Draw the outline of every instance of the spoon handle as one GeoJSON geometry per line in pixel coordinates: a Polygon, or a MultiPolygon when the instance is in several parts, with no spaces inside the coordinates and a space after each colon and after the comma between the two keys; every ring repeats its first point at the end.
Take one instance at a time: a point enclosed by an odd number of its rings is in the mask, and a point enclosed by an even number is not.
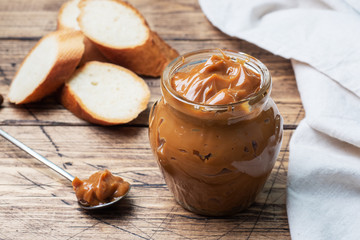
{"type": "Polygon", "coordinates": [[[9,141],[32,156],[49,167],[63,176],[72,182],[74,178],[72,175],[63,169],[59,167],[52,162],[47,159],[30,148],[28,147],[24,144],[0,129],[0,135],[2,136],[9,141]]]}

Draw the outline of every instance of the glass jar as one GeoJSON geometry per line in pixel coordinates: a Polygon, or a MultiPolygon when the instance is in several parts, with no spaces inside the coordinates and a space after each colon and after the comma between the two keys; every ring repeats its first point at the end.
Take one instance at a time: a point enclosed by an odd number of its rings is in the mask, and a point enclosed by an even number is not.
{"type": "Polygon", "coordinates": [[[260,90],[249,97],[238,102],[224,105],[211,105],[201,104],[187,100],[178,94],[171,86],[170,80],[175,73],[181,71],[187,72],[195,66],[206,61],[212,55],[223,55],[218,49],[210,49],[187,53],[171,62],[164,71],[161,78],[161,84],[162,98],[154,103],[150,113],[149,122],[149,137],[151,146],[168,187],[173,194],[177,202],[185,208],[193,212],[204,215],[217,216],[233,214],[246,208],[252,204],[258,194],[262,189],[274,165],[281,146],[283,130],[282,118],[274,102],[270,97],[271,85],[271,77],[267,68],[258,60],[246,54],[227,50],[222,51],[233,60],[238,59],[244,62],[245,67],[260,74],[261,78],[260,90]]]}

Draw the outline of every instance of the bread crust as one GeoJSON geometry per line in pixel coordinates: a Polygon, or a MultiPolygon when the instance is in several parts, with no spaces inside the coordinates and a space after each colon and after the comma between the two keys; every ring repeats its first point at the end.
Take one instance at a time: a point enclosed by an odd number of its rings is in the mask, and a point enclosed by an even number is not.
{"type": "Polygon", "coordinates": [[[91,123],[107,126],[127,123],[131,121],[137,117],[140,113],[146,109],[150,98],[150,91],[147,85],[144,80],[139,77],[131,71],[125,68],[110,63],[106,63],[95,61],[91,61],[93,62],[88,62],[77,70],[74,75],[87,70],[85,69],[93,64],[100,64],[109,66],[115,68],[119,69],[128,73],[137,81],[139,81],[146,90],[147,88],[146,95],[142,96],[142,99],[140,103],[140,107],[138,108],[136,113],[131,115],[127,118],[117,119],[112,119],[103,117],[95,113],[88,109],[81,99],[77,96],[71,88],[67,81],[64,86],[60,94],[60,100],[63,106],[66,108],[76,116],[82,119],[91,123]]]}
{"type": "Polygon", "coordinates": [[[163,41],[155,32],[151,31],[149,26],[145,19],[137,9],[128,3],[120,0],[105,0],[108,1],[112,1],[125,6],[135,12],[135,13],[141,20],[143,24],[148,30],[148,36],[144,43],[138,46],[128,47],[125,48],[104,43],[86,33],[84,29],[84,23],[82,20],[84,14],[83,10],[87,3],[95,0],[81,0],[79,4],[80,14],[78,20],[79,25],[86,37],[88,37],[93,44],[95,44],[102,54],[113,63],[123,66],[137,73],[137,74],[155,77],[159,77],[164,69],[170,61],[178,56],[178,52],[163,41]]]}
{"type": "Polygon", "coordinates": [[[83,36],[83,41],[85,48],[84,53],[79,63],[79,66],[81,66],[88,62],[93,61],[105,62],[109,62],[110,61],[106,58],[104,56],[97,47],[97,46],[92,43],[84,34],[83,36]]]}
{"type": "MultiPolygon", "coordinates": [[[[74,71],[80,60],[83,54],[84,50],[83,38],[81,32],[77,31],[69,30],[61,30],[52,32],[44,36],[31,50],[27,55],[23,61],[14,78],[14,80],[21,70],[22,67],[32,53],[46,38],[53,37],[57,40],[59,44],[58,46],[59,48],[57,53],[56,60],[54,64],[44,78],[36,88],[25,98],[21,101],[17,102],[9,98],[10,102],[17,104],[23,104],[38,101],[54,92],[63,85],[65,81],[69,78],[74,71]]],[[[10,89],[12,88],[13,84],[11,84],[10,89]]]]}

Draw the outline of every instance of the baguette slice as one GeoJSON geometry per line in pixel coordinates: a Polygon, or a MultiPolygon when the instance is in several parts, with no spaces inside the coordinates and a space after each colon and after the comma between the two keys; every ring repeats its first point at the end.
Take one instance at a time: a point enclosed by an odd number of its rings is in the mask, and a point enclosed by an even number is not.
{"type": "Polygon", "coordinates": [[[78,19],[81,31],[95,44],[105,57],[115,63],[123,66],[139,74],[156,77],[160,76],[165,66],[173,59],[178,56],[177,51],[173,49],[162,40],[155,32],[151,31],[146,21],[139,11],[129,4],[120,0],[81,0],[79,4],[80,12],[78,19]]]}
{"type": "Polygon", "coordinates": [[[78,117],[89,122],[102,125],[115,125],[129,122],[137,117],[139,113],[146,109],[150,96],[150,91],[145,81],[134,73],[127,69],[110,63],[105,63],[94,61],[87,63],[78,69],[65,85],[61,93],[61,101],[64,107],[65,107],[78,117]]]}
{"type": "Polygon", "coordinates": [[[78,7],[80,0],[71,0],[66,2],[61,6],[61,7],[58,14],[57,21],[57,29],[71,29],[80,30],[80,28],[77,21],[77,17],[79,16],[80,10],[78,7]]]}
{"type": "MultiPolygon", "coordinates": [[[[64,3],[60,9],[57,19],[57,29],[67,29],[80,30],[79,23],[78,25],[77,19],[79,15],[80,11],[78,5],[81,0],[71,0],[64,3]]],[[[106,62],[108,61],[101,53],[97,48],[88,38],[84,36],[84,42],[85,48],[83,56],[79,64],[80,66],[89,61],[97,61],[106,62]]]]}
{"type": "Polygon", "coordinates": [[[11,84],[8,97],[11,103],[22,104],[38,101],[54,92],[71,76],[79,62],[84,52],[83,35],[78,31],[67,31],[63,30],[50,33],[43,37],[32,49],[25,58],[17,72],[11,84]]]}

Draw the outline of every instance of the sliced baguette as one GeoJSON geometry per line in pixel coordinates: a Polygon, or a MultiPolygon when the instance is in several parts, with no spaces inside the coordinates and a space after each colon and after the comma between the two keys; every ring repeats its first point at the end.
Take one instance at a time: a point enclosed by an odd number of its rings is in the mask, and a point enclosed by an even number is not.
{"type": "Polygon", "coordinates": [[[115,125],[129,122],[137,117],[139,113],[146,109],[150,96],[150,91],[145,81],[134,73],[127,69],[110,63],[105,63],[92,61],[79,68],[64,86],[61,95],[61,101],[63,105],[75,115],[80,118],[89,122],[102,125],[115,125]]]}
{"type": "Polygon", "coordinates": [[[80,28],[77,21],[77,17],[79,16],[80,10],[78,7],[80,0],[71,0],[66,2],[61,6],[61,7],[58,14],[57,21],[57,29],[71,29],[80,30],[80,28]]]}
{"type": "Polygon", "coordinates": [[[25,58],[17,72],[11,84],[8,97],[11,103],[22,104],[38,101],[56,91],[70,76],[74,71],[80,60],[83,54],[84,50],[83,38],[82,34],[78,31],[61,30],[46,35],[35,45],[25,58]]]}
{"type": "MultiPolygon", "coordinates": [[[[80,10],[78,6],[80,0],[71,0],[64,3],[60,9],[57,19],[57,29],[67,29],[80,30],[77,20],[78,16],[79,16],[80,10]]],[[[83,56],[79,64],[80,66],[89,61],[97,61],[106,62],[108,61],[101,53],[97,48],[88,38],[84,36],[84,42],[85,48],[83,56]]]]}
{"type": "Polygon", "coordinates": [[[151,31],[146,21],[139,11],[129,4],[120,0],[81,0],[79,4],[80,14],[78,18],[78,22],[81,30],[98,48],[106,58],[139,74],[156,77],[160,75],[164,67],[174,58],[178,56],[178,53],[168,45],[155,33],[151,31]]]}

